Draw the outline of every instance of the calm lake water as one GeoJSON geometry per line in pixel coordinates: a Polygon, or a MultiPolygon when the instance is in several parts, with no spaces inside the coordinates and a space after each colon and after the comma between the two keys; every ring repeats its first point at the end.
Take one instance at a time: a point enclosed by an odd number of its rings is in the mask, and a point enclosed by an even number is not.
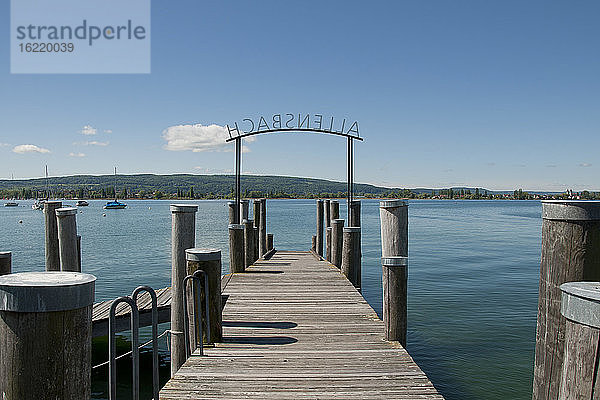
{"type": "MultiPolygon", "coordinates": [[[[530,399],[534,352],[540,250],[541,206],[538,201],[449,201],[424,200],[409,202],[408,351],[445,397],[450,400],[511,399],[530,399]]],[[[83,271],[97,276],[96,301],[129,294],[137,286],[143,284],[158,288],[170,285],[170,201],[129,201],[126,210],[102,210],[103,201],[91,201],[77,217],[78,231],[82,238],[83,271]]],[[[44,237],[43,212],[31,210],[31,202],[22,201],[17,208],[0,207],[0,250],[13,251],[13,272],[44,270],[44,237]]],[[[268,231],[274,233],[276,249],[308,250],[315,230],[315,200],[268,200],[268,231]]],[[[363,295],[380,316],[382,306],[378,200],[364,200],[362,208],[363,295]]],[[[198,205],[196,241],[198,247],[215,247],[223,250],[223,273],[228,273],[227,226],[228,211],[225,201],[180,201],[198,205]]],[[[94,374],[94,398],[105,398],[105,374],[98,372],[94,374]]],[[[119,377],[126,391],[128,374],[119,377]]],[[[342,218],[346,215],[344,201],[340,201],[342,218]]],[[[168,366],[162,369],[168,376],[168,366]]]]}

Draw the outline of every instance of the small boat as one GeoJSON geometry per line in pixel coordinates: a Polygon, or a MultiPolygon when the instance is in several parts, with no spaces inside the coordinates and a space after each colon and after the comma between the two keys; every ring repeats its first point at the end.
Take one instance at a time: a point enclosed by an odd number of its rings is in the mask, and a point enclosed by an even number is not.
{"type": "Polygon", "coordinates": [[[8,202],[3,205],[6,207],[17,207],[18,205],[18,203],[14,202],[8,202]]]}
{"type": "Polygon", "coordinates": [[[127,207],[128,206],[124,203],[120,202],[116,199],[113,201],[105,203],[107,204],[102,208],[107,209],[123,209],[127,207]]]}
{"type": "Polygon", "coordinates": [[[46,200],[36,200],[32,205],[32,209],[35,210],[44,210],[44,205],[46,200]]]}
{"type": "MultiPolygon", "coordinates": [[[[106,209],[123,209],[127,207],[126,203],[119,202],[116,196],[114,201],[108,202],[106,204],[103,208],[106,209]]],[[[115,192],[115,196],[116,194],[116,186],[117,180],[116,182],[117,174],[116,167],[114,168],[115,184],[114,188],[115,192]]]]}
{"type": "Polygon", "coordinates": [[[89,206],[89,203],[87,201],[83,200],[78,200],[76,204],[77,207],[80,207],[89,206]]]}

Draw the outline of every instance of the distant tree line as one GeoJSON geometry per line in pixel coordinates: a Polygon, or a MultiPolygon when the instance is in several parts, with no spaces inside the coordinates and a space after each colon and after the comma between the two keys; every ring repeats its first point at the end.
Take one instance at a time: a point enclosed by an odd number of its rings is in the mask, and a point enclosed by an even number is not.
{"type": "MultiPolygon", "coordinates": [[[[234,199],[234,180],[232,176],[224,175],[145,175],[134,175],[104,176],[76,176],[49,178],[47,182],[43,179],[17,180],[0,180],[0,198],[31,199],[56,198],[109,199],[193,199],[234,199]]],[[[566,199],[570,198],[589,199],[600,199],[600,193],[588,191],[576,192],[569,191],[559,194],[541,194],[531,193],[518,189],[511,193],[494,192],[481,188],[408,189],[404,188],[388,188],[365,184],[355,184],[355,196],[366,198],[444,199],[462,199],[469,200],[492,199],[566,199]]],[[[250,198],[346,198],[346,183],[318,179],[274,176],[242,176],[242,197],[250,198]]]]}

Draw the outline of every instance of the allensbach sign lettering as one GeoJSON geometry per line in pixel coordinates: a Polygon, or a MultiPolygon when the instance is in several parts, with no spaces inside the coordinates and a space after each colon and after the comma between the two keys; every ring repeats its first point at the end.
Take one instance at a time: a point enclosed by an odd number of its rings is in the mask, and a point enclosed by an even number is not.
{"type": "Polygon", "coordinates": [[[231,139],[241,136],[249,136],[255,134],[282,131],[309,131],[334,134],[359,138],[359,126],[357,121],[352,121],[345,118],[341,119],[337,119],[332,116],[325,116],[322,114],[296,113],[285,113],[281,114],[274,114],[266,118],[263,115],[256,118],[245,118],[231,125],[226,125],[231,139]]]}

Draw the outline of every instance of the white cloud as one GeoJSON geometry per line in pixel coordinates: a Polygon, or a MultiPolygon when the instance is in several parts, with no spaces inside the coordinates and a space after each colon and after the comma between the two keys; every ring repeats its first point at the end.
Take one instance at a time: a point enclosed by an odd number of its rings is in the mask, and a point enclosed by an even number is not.
{"type": "Polygon", "coordinates": [[[94,135],[97,133],[97,129],[92,127],[91,125],[85,125],[79,132],[84,135],[94,135]]]}
{"type": "Polygon", "coordinates": [[[593,165],[590,163],[582,163],[578,165],[581,167],[590,167],[593,165]]]}
{"type": "MultiPolygon", "coordinates": [[[[229,134],[226,127],[221,126],[214,124],[209,125],[195,124],[193,125],[178,125],[167,128],[162,132],[162,136],[167,142],[164,148],[171,151],[183,151],[190,150],[194,152],[213,151],[232,151],[231,147],[232,143],[225,140],[229,139],[229,134]]],[[[243,146],[241,151],[246,152],[250,151],[247,146],[243,146]]],[[[246,138],[245,141],[252,142],[256,138],[246,138]]]]}
{"type": "Polygon", "coordinates": [[[9,146],[11,145],[7,143],[4,143],[0,142],[0,147],[4,147],[9,146]]]}
{"type": "Polygon", "coordinates": [[[111,134],[113,131],[110,129],[105,129],[103,132],[107,134],[111,134]]]}
{"type": "Polygon", "coordinates": [[[84,157],[87,156],[83,153],[79,152],[80,153],[74,153],[73,152],[69,153],[69,156],[72,157],[84,157]]]}
{"type": "Polygon", "coordinates": [[[108,141],[106,142],[92,141],[89,141],[81,143],[86,146],[108,146],[109,142],[108,141]]]}
{"type": "Polygon", "coordinates": [[[50,150],[43,148],[41,148],[35,145],[29,144],[24,144],[22,145],[18,145],[16,146],[11,150],[15,153],[21,154],[32,153],[50,153],[50,150]]]}

